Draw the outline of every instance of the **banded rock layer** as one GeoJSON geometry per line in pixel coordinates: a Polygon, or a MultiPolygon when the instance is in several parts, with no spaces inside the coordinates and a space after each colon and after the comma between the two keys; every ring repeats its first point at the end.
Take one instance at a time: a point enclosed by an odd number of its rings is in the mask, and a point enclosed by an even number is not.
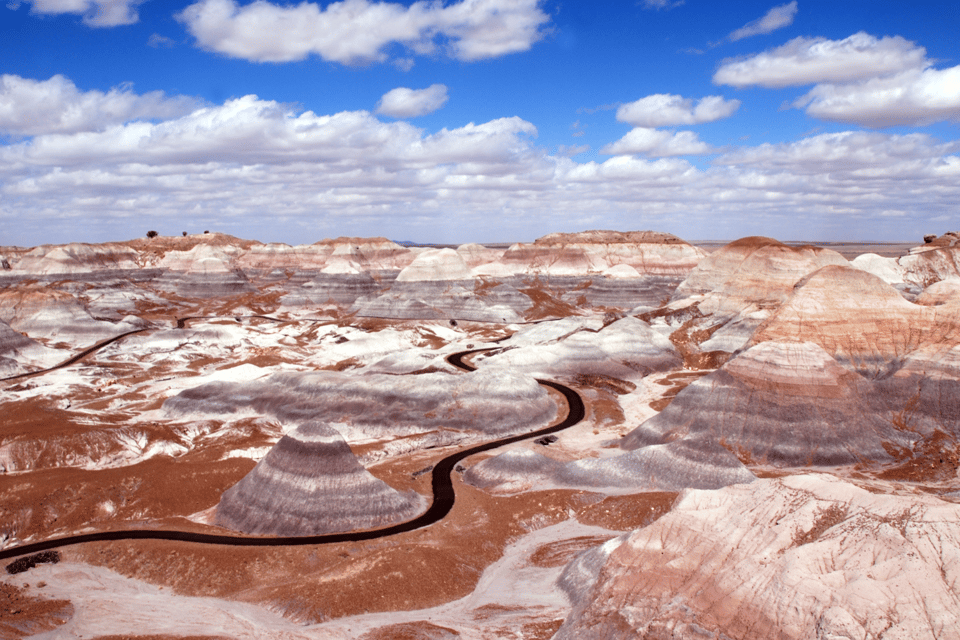
{"type": "Polygon", "coordinates": [[[237,484],[226,491],[216,509],[215,524],[249,534],[288,536],[304,536],[374,528],[411,519],[426,507],[426,500],[414,491],[400,493],[362,468],[343,438],[334,428],[320,422],[311,421],[303,424],[280,439],[263,460],[237,484]]]}
{"type": "Polygon", "coordinates": [[[433,431],[450,432],[447,436],[460,439],[466,433],[495,435],[534,430],[549,423],[557,415],[557,404],[533,378],[512,372],[483,370],[467,374],[438,372],[407,376],[383,374],[353,375],[330,371],[275,374],[255,381],[240,383],[213,382],[188,389],[164,402],[164,409],[172,415],[226,416],[232,414],[271,415],[285,424],[301,424],[316,419],[338,424],[338,430],[350,441],[373,438],[396,437],[433,431]]]}
{"type": "Polygon", "coordinates": [[[681,438],[706,438],[728,447],[744,460],[783,467],[828,466],[887,463],[923,456],[924,444],[937,439],[945,451],[954,449],[960,436],[960,348],[929,348],[910,355],[896,373],[880,380],[864,377],[842,366],[816,343],[763,342],[752,347],[726,363],[722,368],[690,384],[659,414],[647,420],[622,439],[621,448],[632,450],[662,444],[681,438]]]}
{"type": "Polygon", "coordinates": [[[680,355],[669,340],[651,329],[647,323],[637,318],[628,316],[598,329],[582,325],[571,318],[521,332],[502,343],[502,349],[478,356],[476,360],[478,365],[524,371],[537,375],[568,375],[596,373],[629,379],[675,368],[681,363],[680,355]]]}
{"type": "Polygon", "coordinates": [[[637,451],[608,458],[588,458],[567,462],[561,462],[529,450],[512,450],[476,464],[464,474],[464,482],[484,489],[504,493],[509,493],[537,488],[614,489],[628,489],[636,491],[676,491],[688,488],[715,489],[733,484],[752,482],[756,478],[739,460],[718,444],[705,439],[678,441],[663,445],[646,447],[637,451]]]}
{"type": "Polygon", "coordinates": [[[926,495],[878,495],[825,475],[802,475],[727,487],[716,491],[687,490],[681,494],[671,511],[652,524],[581,555],[567,567],[560,581],[575,607],[555,638],[561,640],[586,637],[613,640],[643,637],[689,639],[711,637],[768,640],[898,638],[956,640],[960,632],[960,506],[926,495]]]}
{"type": "Polygon", "coordinates": [[[925,346],[934,344],[950,346],[960,344],[960,305],[923,306],[914,304],[902,298],[895,289],[876,276],[852,267],[828,266],[813,273],[798,284],[793,294],[752,336],[751,344],[769,341],[798,342],[810,341],[816,343],[843,365],[868,376],[884,376],[896,370],[907,355],[925,346]]]}

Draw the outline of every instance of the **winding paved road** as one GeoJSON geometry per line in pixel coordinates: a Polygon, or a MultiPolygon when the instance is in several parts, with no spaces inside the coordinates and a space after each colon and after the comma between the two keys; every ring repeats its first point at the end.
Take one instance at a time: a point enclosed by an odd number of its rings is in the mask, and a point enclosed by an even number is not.
{"type": "MultiPolygon", "coordinates": [[[[569,409],[565,419],[556,424],[536,431],[504,438],[467,448],[441,459],[432,470],[432,503],[426,511],[412,520],[380,529],[296,537],[268,537],[210,534],[165,530],[124,530],[92,533],[62,537],[0,550],[0,560],[91,542],[133,540],[168,540],[217,545],[248,546],[291,546],[363,541],[390,536],[426,527],[444,518],[454,506],[455,496],[451,475],[459,462],[472,455],[524,440],[562,431],[580,422],[585,417],[585,408],[581,397],[572,389],[556,382],[537,379],[539,384],[559,391],[566,399],[569,409]]],[[[474,371],[475,367],[462,362],[465,356],[493,349],[474,349],[447,356],[448,363],[466,371],[474,371]]],[[[130,333],[127,333],[96,345],[48,371],[66,366],[130,333]]],[[[177,322],[180,328],[189,317],[177,322]]]]}

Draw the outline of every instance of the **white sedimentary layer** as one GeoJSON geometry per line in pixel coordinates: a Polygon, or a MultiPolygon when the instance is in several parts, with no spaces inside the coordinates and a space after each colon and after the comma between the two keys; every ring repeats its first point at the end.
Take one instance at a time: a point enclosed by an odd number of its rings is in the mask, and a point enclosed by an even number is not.
{"type": "Polygon", "coordinates": [[[568,581],[580,587],[571,593],[575,609],[555,637],[560,640],[584,637],[612,639],[647,637],[700,638],[705,636],[762,639],[960,638],[960,506],[925,495],[879,495],[826,475],[802,475],[727,487],[717,491],[686,490],[670,513],[614,543],[595,574],[568,581]]]}
{"type": "Polygon", "coordinates": [[[48,348],[20,333],[11,328],[7,323],[0,320],[0,378],[38,370],[46,368],[66,359],[70,355],[63,351],[48,348]]]}
{"type": "Polygon", "coordinates": [[[960,344],[960,305],[921,306],[908,302],[892,287],[878,277],[851,267],[829,266],[816,271],[801,282],[787,301],[767,319],[751,338],[751,344],[773,340],[817,343],[842,364],[867,375],[882,375],[907,354],[928,344],[960,344]]]}
{"type": "MultiPolygon", "coordinates": [[[[651,372],[672,369],[680,363],[680,358],[673,344],[666,338],[651,329],[648,324],[634,317],[625,317],[597,330],[579,329],[551,341],[541,340],[531,345],[531,333],[503,342],[504,351],[476,358],[478,364],[528,372],[534,375],[549,375],[587,373],[597,373],[624,378],[643,376],[651,372]],[[514,342],[528,345],[511,348],[514,342]]],[[[552,323],[544,326],[544,338],[557,333],[564,328],[564,324],[552,323]]]]}
{"type": "Polygon", "coordinates": [[[420,253],[413,261],[401,271],[397,277],[397,282],[439,281],[450,280],[464,280],[472,277],[463,259],[455,249],[446,249],[430,250],[420,253]]]}
{"type": "Polygon", "coordinates": [[[936,282],[926,287],[920,295],[916,298],[916,303],[927,306],[935,306],[943,304],[960,304],[960,277],[950,277],[950,278],[936,282]]]}
{"type": "Polygon", "coordinates": [[[248,383],[210,383],[188,389],[163,403],[169,417],[228,416],[236,413],[273,416],[285,424],[296,425],[315,418],[348,426],[351,430],[344,434],[350,442],[446,429],[467,432],[494,434],[530,431],[547,424],[557,414],[557,405],[550,395],[530,377],[516,372],[498,370],[479,371],[468,374],[428,373],[412,376],[377,374],[355,375],[331,371],[278,374],[248,383]]]}
{"type": "Polygon", "coordinates": [[[568,462],[561,462],[528,449],[514,449],[474,465],[464,475],[464,482],[499,493],[513,493],[538,488],[603,490],[609,493],[651,491],[676,491],[687,488],[718,488],[732,484],[752,482],[755,476],[728,451],[715,442],[701,439],[694,441],[679,440],[668,444],[649,446],[633,452],[602,458],[585,458],[568,462]]]}
{"type": "Polygon", "coordinates": [[[199,275],[224,275],[232,273],[235,268],[234,263],[238,252],[235,248],[215,246],[201,243],[186,251],[171,251],[166,253],[157,266],[170,271],[199,275]]]}
{"type": "Polygon", "coordinates": [[[0,319],[15,330],[32,338],[53,343],[65,342],[74,348],[93,346],[95,342],[147,326],[136,317],[127,317],[118,323],[94,319],[80,300],[68,293],[37,285],[27,285],[0,292],[0,319]]]}

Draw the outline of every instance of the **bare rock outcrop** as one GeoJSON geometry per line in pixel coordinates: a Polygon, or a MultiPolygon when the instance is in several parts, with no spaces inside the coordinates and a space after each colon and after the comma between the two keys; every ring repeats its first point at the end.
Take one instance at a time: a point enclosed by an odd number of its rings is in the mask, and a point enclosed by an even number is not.
{"type": "Polygon", "coordinates": [[[715,489],[733,484],[752,482],[756,478],[738,459],[717,443],[706,439],[688,439],[645,448],[618,456],[603,458],[586,458],[564,463],[530,450],[520,449],[509,451],[474,465],[464,475],[464,481],[469,484],[499,493],[510,493],[534,488],[607,489],[629,489],[637,491],[677,491],[687,488],[715,489]]]}
{"type": "Polygon", "coordinates": [[[929,307],[913,304],[903,299],[895,289],[876,276],[851,267],[828,265],[799,282],[791,298],[757,329],[751,340],[751,344],[769,341],[816,343],[843,365],[868,376],[883,376],[895,371],[908,354],[929,344],[952,345],[960,344],[960,306],[946,305],[929,307]]]}
{"type": "Polygon", "coordinates": [[[621,264],[633,267],[642,276],[686,276],[706,254],[701,250],[670,234],[647,231],[626,232],[610,231],[587,231],[578,233],[553,233],[538,239],[532,244],[515,244],[504,253],[498,262],[504,267],[499,274],[483,267],[476,268],[492,275],[500,275],[504,273],[554,276],[596,274],[621,264]]]}
{"type": "Polygon", "coordinates": [[[666,338],[651,329],[647,323],[635,317],[627,316],[599,329],[581,326],[574,322],[559,321],[556,325],[560,335],[552,333],[548,324],[541,330],[525,331],[503,342],[498,350],[478,356],[475,360],[478,365],[524,371],[536,375],[571,375],[597,373],[626,379],[640,377],[656,371],[666,371],[679,366],[681,359],[673,344],[666,338]]]}
{"type": "Polygon", "coordinates": [[[87,346],[99,340],[115,336],[145,326],[138,318],[128,317],[117,323],[95,319],[80,299],[66,292],[35,284],[22,284],[16,287],[0,291],[0,319],[15,330],[34,339],[54,343],[65,342],[72,346],[87,346]]]}
{"type": "Polygon", "coordinates": [[[127,245],[116,243],[90,244],[81,243],[74,243],[63,245],[40,245],[23,254],[12,269],[11,274],[46,277],[53,276],[82,276],[88,274],[137,270],[141,269],[139,253],[127,245]]]}
{"type": "Polygon", "coordinates": [[[707,438],[728,447],[745,460],[782,466],[831,466],[863,462],[892,462],[887,446],[909,447],[920,437],[918,433],[897,429],[891,419],[892,409],[882,387],[843,367],[818,345],[813,343],[764,342],[745,351],[716,371],[690,384],[659,414],[647,420],[622,439],[621,447],[630,450],[670,442],[679,438],[707,438]]]}
{"type": "Polygon", "coordinates": [[[916,298],[915,303],[926,306],[936,306],[944,304],[960,304],[960,277],[951,277],[944,280],[937,281],[929,286],[916,298]]]}
{"type": "Polygon", "coordinates": [[[789,297],[795,284],[808,274],[828,265],[847,265],[847,260],[837,252],[824,248],[812,246],[792,247],[770,238],[760,237],[748,237],[730,243],[703,259],[677,289],[674,300],[696,295],[709,295],[710,304],[701,303],[701,309],[706,313],[743,310],[747,306],[758,308],[776,307],[789,297]]]}
{"type": "Polygon", "coordinates": [[[313,421],[303,424],[281,438],[251,472],[224,493],[216,509],[215,524],[249,534],[288,536],[314,535],[380,527],[410,519],[425,508],[426,500],[414,491],[401,493],[375,477],[360,465],[350,448],[336,429],[321,422],[313,421]]]}
{"type": "Polygon", "coordinates": [[[160,260],[158,267],[165,270],[164,282],[180,295],[191,297],[209,298],[246,293],[253,290],[246,276],[236,265],[236,260],[239,250],[235,247],[220,247],[215,245],[200,243],[185,251],[170,251],[160,260]]]}
{"type": "Polygon", "coordinates": [[[7,323],[0,320],[0,377],[4,377],[16,375],[30,371],[48,367],[64,359],[62,352],[48,348],[11,328],[7,323]]]}
{"type": "Polygon", "coordinates": [[[960,506],[926,495],[881,495],[828,476],[802,475],[731,486],[715,491],[690,490],[683,492],[670,512],[646,527],[585,553],[569,564],[559,582],[574,602],[574,609],[556,635],[557,640],[588,637],[612,640],[642,637],[690,639],[708,637],[755,639],[856,639],[875,638],[960,639],[960,506]]]}
{"type": "Polygon", "coordinates": [[[677,288],[667,306],[644,311],[644,316],[657,330],[669,335],[684,350],[686,364],[699,368],[705,364],[709,368],[745,346],[758,326],[791,295],[795,284],[812,272],[826,265],[849,264],[838,252],[813,246],[792,247],[766,237],[748,237],[729,243],[703,259],[677,288]]]}
{"type": "Polygon", "coordinates": [[[407,266],[398,274],[396,282],[444,281],[455,280],[468,280],[471,276],[466,264],[460,254],[455,249],[435,249],[422,252],[407,266]]]}
{"type": "MultiPolygon", "coordinates": [[[[352,309],[361,317],[432,320],[443,320],[448,319],[485,322],[508,323],[524,321],[523,312],[532,307],[531,299],[515,287],[498,283],[476,283],[471,280],[448,281],[437,279],[431,280],[394,282],[387,292],[379,291],[374,295],[359,298],[352,309]]],[[[410,266],[400,274],[409,273],[410,266]]],[[[417,274],[426,275],[418,269],[417,274]]]]}
{"type": "Polygon", "coordinates": [[[480,370],[469,374],[428,373],[412,376],[380,374],[353,375],[331,371],[278,373],[255,381],[239,383],[212,382],[186,390],[165,401],[163,408],[172,415],[226,415],[235,414],[272,415],[285,424],[296,425],[316,419],[335,425],[348,441],[401,436],[433,432],[436,438],[458,440],[481,434],[496,435],[532,430],[547,424],[557,415],[557,405],[548,393],[531,377],[512,372],[480,370]]]}

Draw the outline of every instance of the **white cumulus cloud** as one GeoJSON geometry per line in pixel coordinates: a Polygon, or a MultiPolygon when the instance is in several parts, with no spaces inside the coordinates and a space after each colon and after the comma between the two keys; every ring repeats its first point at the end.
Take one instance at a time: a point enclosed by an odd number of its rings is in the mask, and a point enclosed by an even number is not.
{"type": "Polygon", "coordinates": [[[960,65],[943,70],[930,69],[910,70],[891,76],[871,79],[851,84],[823,84],[815,86],[810,92],[796,102],[794,106],[805,107],[809,115],[826,120],[855,123],[874,128],[902,125],[924,125],[943,120],[960,121],[960,65]]]}
{"type": "Polygon", "coordinates": [[[601,148],[600,153],[611,155],[625,155],[640,154],[655,157],[677,156],[684,155],[703,155],[717,152],[711,146],[699,140],[696,133],[689,131],[673,132],[642,127],[638,127],[633,129],[618,141],[601,148]]]}
{"type": "Polygon", "coordinates": [[[547,228],[582,228],[585,221],[611,228],[664,228],[692,238],[699,234],[730,238],[757,233],[797,239],[848,234],[859,225],[871,234],[915,237],[929,230],[928,221],[955,214],[960,195],[960,141],[943,142],[923,134],[899,135],[859,131],[823,134],[788,143],[711,150],[717,155],[701,168],[682,157],[642,157],[697,152],[707,146],[692,133],[636,129],[602,151],[616,154],[601,162],[576,160],[577,147],[552,154],[535,142],[536,126],[516,116],[428,132],[405,121],[383,121],[366,110],[321,115],[250,95],[158,121],[95,122],[89,127],[47,126],[50,131],[0,146],[0,218],[9,244],[73,241],[90,229],[109,229],[110,236],[138,236],[150,227],[173,230],[212,228],[246,236],[294,241],[340,235],[430,236],[445,228],[453,239],[534,237],[547,228]]]}
{"type": "Polygon", "coordinates": [[[732,42],[756,35],[766,34],[787,26],[793,23],[794,18],[798,10],[798,3],[795,1],[774,7],[767,12],[764,16],[747,24],[731,33],[728,37],[732,42]]]}
{"type": "Polygon", "coordinates": [[[306,1],[296,5],[278,5],[262,0],[241,6],[234,0],[201,0],[184,9],[178,16],[201,47],[233,57],[254,61],[283,62],[303,59],[312,54],[344,64],[357,64],[386,60],[385,47],[398,42],[420,55],[435,52],[440,45],[448,55],[460,60],[473,61],[527,50],[543,36],[543,28],[550,19],[539,7],[540,0],[466,0],[445,6],[438,2],[419,1],[407,6],[398,3],[345,0],[330,3],[325,7],[306,1]]]}
{"type": "Polygon", "coordinates": [[[159,91],[136,95],[128,86],[116,87],[107,92],[93,91],[81,92],[69,79],[59,75],[40,81],[13,75],[1,75],[0,80],[0,135],[27,136],[51,133],[71,133],[100,130],[112,125],[139,119],[167,119],[188,113],[200,105],[197,100],[183,96],[169,97],[159,91]]]}
{"type": "Polygon", "coordinates": [[[441,108],[448,101],[447,88],[444,84],[435,84],[425,89],[418,90],[402,87],[396,88],[383,95],[376,108],[377,113],[396,118],[411,118],[429,114],[441,108]]]}
{"type": "Polygon", "coordinates": [[[829,82],[854,81],[926,66],[926,50],[899,36],[877,38],[862,31],[841,40],[798,37],[777,48],[740,60],[725,60],[713,76],[713,83],[738,87],[759,86],[774,88],[829,82]]]}
{"type": "Polygon", "coordinates": [[[643,4],[644,8],[658,10],[668,10],[684,4],[685,0],[643,0],[643,4]]]}
{"type": "Polygon", "coordinates": [[[139,17],[135,8],[145,0],[27,0],[32,7],[32,13],[52,15],[68,13],[82,15],[85,23],[94,27],[110,27],[138,23],[139,17]]]}
{"type": "Polygon", "coordinates": [[[810,84],[816,85],[807,93],[793,102],[793,106],[805,109],[808,114],[819,119],[858,124],[873,128],[901,125],[925,125],[944,120],[960,121],[960,66],[942,70],[934,69],[923,48],[898,36],[879,38],[860,32],[842,40],[796,38],[779,48],[742,60],[724,62],[714,76],[714,82],[741,87],[755,85],[774,88],[810,84]]]}
{"type": "Polygon", "coordinates": [[[711,122],[731,116],[740,107],[740,100],[726,100],[720,96],[708,96],[701,99],[695,105],[692,99],[672,94],[654,94],[623,105],[618,108],[616,116],[619,121],[638,127],[655,127],[681,125],[690,125],[711,122]]]}

